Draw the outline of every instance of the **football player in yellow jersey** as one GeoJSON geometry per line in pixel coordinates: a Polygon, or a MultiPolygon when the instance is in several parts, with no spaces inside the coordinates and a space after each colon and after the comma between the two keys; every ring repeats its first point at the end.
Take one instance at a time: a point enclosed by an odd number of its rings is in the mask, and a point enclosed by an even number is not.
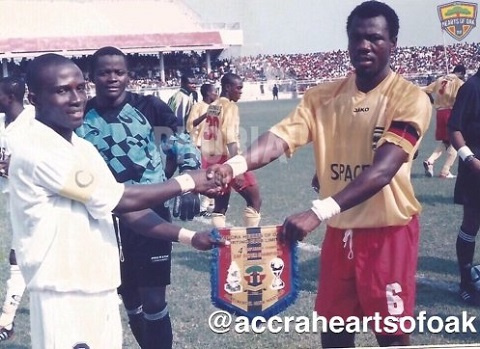
{"type": "Polygon", "coordinates": [[[423,163],[426,177],[434,177],[433,169],[434,163],[442,154],[446,149],[447,157],[443,166],[439,174],[439,178],[456,178],[451,174],[450,169],[456,158],[457,153],[450,143],[447,129],[447,125],[459,88],[463,85],[466,72],[464,65],[458,65],[453,68],[453,73],[443,76],[427,86],[423,90],[429,95],[434,94],[434,107],[436,110],[436,124],[435,137],[438,143],[434,151],[423,163]]]}
{"type": "MultiPolygon", "coordinates": [[[[239,124],[239,111],[236,103],[241,97],[243,86],[243,82],[239,75],[231,73],[226,73],[221,80],[221,93],[219,98],[208,107],[207,114],[201,135],[202,168],[206,168],[211,165],[217,164],[221,164],[230,158],[240,153],[239,124]]],[[[226,213],[230,198],[231,188],[238,192],[245,200],[247,206],[244,211],[244,225],[248,227],[258,226],[261,218],[260,214],[261,200],[260,194],[256,178],[253,173],[247,172],[238,175],[229,185],[222,195],[215,197],[215,203],[212,215],[212,223],[216,228],[226,227],[226,213]]]]}
{"type": "MultiPolygon", "coordinates": [[[[224,185],[239,174],[262,167],[284,154],[290,156],[300,147],[312,142],[319,185],[319,199],[314,201],[311,209],[287,217],[283,226],[282,238],[290,241],[300,240],[327,220],[327,231],[322,245],[318,292],[315,307],[316,312],[328,319],[339,316],[345,320],[351,317],[375,316],[380,318],[379,328],[370,323],[380,346],[409,345],[409,335],[394,326],[387,326],[386,321],[392,317],[396,319],[414,315],[415,297],[415,278],[419,240],[419,224],[418,217],[421,207],[414,194],[410,178],[413,157],[430,122],[432,109],[428,96],[417,87],[390,69],[390,55],[396,47],[400,20],[393,9],[380,1],[366,1],[355,8],[347,19],[348,49],[355,72],[342,80],[321,84],[308,90],[297,107],[283,120],[259,137],[243,155],[235,156],[222,165],[214,166],[217,182],[224,185]]],[[[355,334],[347,328],[340,333],[326,332],[321,335],[323,348],[354,347],[355,334]]]]}
{"type": "MultiPolygon", "coordinates": [[[[200,149],[201,143],[201,139],[200,135],[203,134],[203,129],[206,122],[204,122],[207,116],[207,112],[208,106],[218,98],[217,88],[214,85],[206,83],[201,86],[200,90],[203,100],[193,105],[187,119],[187,131],[190,135],[193,143],[200,149]]],[[[213,210],[214,204],[214,199],[203,196],[200,207],[200,216],[208,216],[213,210]]]]}
{"type": "Polygon", "coordinates": [[[203,100],[193,105],[187,119],[187,131],[190,135],[193,143],[200,148],[201,140],[199,136],[201,133],[205,124],[203,121],[206,119],[208,106],[218,98],[217,88],[214,85],[206,83],[201,86],[200,90],[203,100]]]}

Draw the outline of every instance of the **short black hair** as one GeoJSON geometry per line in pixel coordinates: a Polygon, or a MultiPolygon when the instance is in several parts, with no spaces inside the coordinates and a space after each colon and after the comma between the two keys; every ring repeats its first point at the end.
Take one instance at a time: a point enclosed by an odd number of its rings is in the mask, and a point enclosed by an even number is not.
{"type": "Polygon", "coordinates": [[[99,58],[105,56],[109,55],[120,56],[124,57],[128,70],[128,59],[126,54],[118,48],[111,46],[106,46],[99,49],[92,55],[92,59],[90,65],[90,77],[91,79],[94,75],[95,70],[98,63],[99,58]]]}
{"type": "Polygon", "coordinates": [[[236,74],[232,73],[225,73],[221,79],[221,85],[223,89],[226,85],[232,84],[235,80],[242,80],[240,76],[236,74]]]}
{"type": "Polygon", "coordinates": [[[188,84],[190,79],[195,79],[195,77],[193,73],[184,73],[181,77],[181,83],[182,85],[187,84],[188,84]]]}
{"type": "Polygon", "coordinates": [[[399,30],[399,19],[395,11],[391,7],[386,4],[379,1],[371,0],[363,2],[359,5],[352,11],[348,17],[347,22],[346,28],[348,33],[351,27],[352,22],[355,17],[366,19],[381,16],[385,17],[388,26],[390,39],[397,38],[399,30]]]}
{"type": "Polygon", "coordinates": [[[28,64],[26,76],[26,83],[30,92],[37,93],[39,92],[42,86],[42,73],[45,68],[51,66],[58,66],[68,64],[75,64],[73,61],[61,55],[53,53],[47,53],[39,56],[35,58],[28,64]]]}
{"type": "Polygon", "coordinates": [[[23,102],[26,90],[25,83],[22,78],[16,77],[5,77],[0,79],[0,88],[5,94],[9,95],[13,95],[16,101],[24,103],[23,102]]]}
{"type": "Polygon", "coordinates": [[[215,88],[216,87],[212,84],[206,83],[202,85],[200,89],[201,96],[205,98],[210,90],[215,88]]]}
{"type": "Polygon", "coordinates": [[[459,73],[466,74],[466,69],[464,65],[456,65],[453,70],[453,73],[457,73],[457,72],[459,73]]]}

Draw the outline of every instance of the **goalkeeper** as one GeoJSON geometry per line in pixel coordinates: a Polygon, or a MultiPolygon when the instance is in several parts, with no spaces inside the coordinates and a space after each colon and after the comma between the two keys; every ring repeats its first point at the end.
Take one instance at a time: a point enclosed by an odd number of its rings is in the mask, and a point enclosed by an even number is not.
{"type": "MultiPolygon", "coordinates": [[[[161,154],[155,138],[156,134],[170,135],[176,132],[177,118],[167,104],[153,96],[145,96],[126,91],[129,81],[127,56],[119,49],[112,47],[103,47],[93,54],[90,74],[95,84],[96,97],[88,101],[85,113],[84,124],[76,130],[77,134],[92,143],[101,154],[118,182],[139,184],[160,183],[166,180],[161,154]]],[[[132,229],[123,219],[119,220],[118,239],[120,250],[123,255],[121,266],[122,283],[119,289],[129,318],[130,328],[141,348],[155,348],[170,349],[172,345],[172,329],[166,299],[166,288],[170,283],[171,261],[171,242],[151,238],[137,234],[131,234],[132,229]]],[[[171,223],[169,207],[164,202],[152,210],[163,219],[171,223]]]]}

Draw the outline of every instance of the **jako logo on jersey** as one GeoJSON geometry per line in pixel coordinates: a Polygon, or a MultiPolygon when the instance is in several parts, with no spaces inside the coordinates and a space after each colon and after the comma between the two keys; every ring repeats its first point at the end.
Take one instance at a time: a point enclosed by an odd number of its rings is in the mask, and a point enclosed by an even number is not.
{"type": "Polygon", "coordinates": [[[369,107],[358,107],[354,108],[353,112],[356,113],[363,112],[367,112],[369,111],[369,107]]]}
{"type": "Polygon", "coordinates": [[[354,165],[354,166],[347,164],[331,164],[331,179],[334,180],[350,181],[356,178],[362,171],[371,165],[354,165]]]}
{"type": "Polygon", "coordinates": [[[472,30],[476,26],[477,10],[477,3],[472,3],[455,1],[447,4],[436,6],[441,24],[441,28],[447,32],[450,36],[459,41],[462,41],[472,30]]]}

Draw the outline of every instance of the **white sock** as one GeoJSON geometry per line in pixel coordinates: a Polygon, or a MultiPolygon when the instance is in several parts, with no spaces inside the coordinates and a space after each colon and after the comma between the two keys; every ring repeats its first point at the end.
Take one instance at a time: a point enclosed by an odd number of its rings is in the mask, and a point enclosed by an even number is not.
{"type": "Polygon", "coordinates": [[[23,295],[25,288],[25,283],[22,275],[18,266],[19,265],[10,265],[10,277],[7,283],[7,288],[5,300],[2,309],[2,313],[0,316],[0,327],[6,327],[8,330],[8,326],[12,324],[23,295]]]}

